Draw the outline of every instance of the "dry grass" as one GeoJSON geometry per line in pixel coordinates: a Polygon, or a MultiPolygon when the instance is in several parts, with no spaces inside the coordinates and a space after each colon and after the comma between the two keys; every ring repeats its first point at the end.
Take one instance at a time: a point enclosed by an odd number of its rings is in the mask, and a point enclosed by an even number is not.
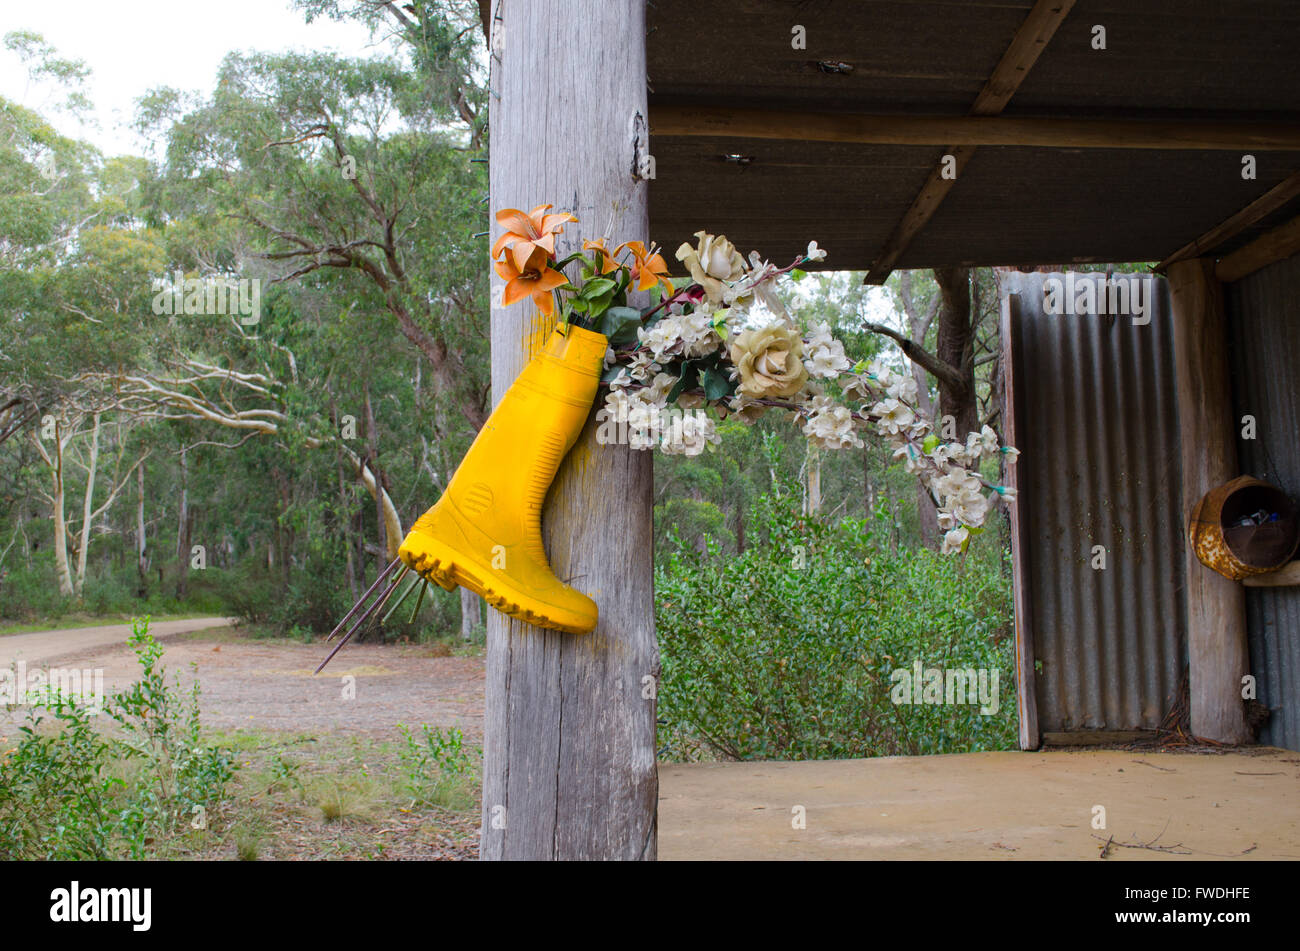
{"type": "Polygon", "coordinates": [[[249,861],[256,860],[477,859],[479,796],[478,783],[450,780],[434,784],[432,795],[413,800],[398,754],[399,737],[319,737],[240,731],[215,738],[236,751],[237,771],[228,800],[211,814],[208,829],[190,831],[161,849],[158,857],[249,861]]]}

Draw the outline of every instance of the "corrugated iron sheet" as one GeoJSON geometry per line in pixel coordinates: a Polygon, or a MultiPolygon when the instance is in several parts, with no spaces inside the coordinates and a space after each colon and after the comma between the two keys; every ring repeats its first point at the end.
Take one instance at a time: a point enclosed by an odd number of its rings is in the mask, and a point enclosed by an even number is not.
{"type": "MultiPolygon", "coordinates": [[[[1065,275],[1004,274],[1003,294],[1011,294],[1012,349],[1015,355],[1016,431],[1020,450],[1020,511],[1027,618],[1021,619],[1034,651],[1038,725],[1041,732],[1153,730],[1171,707],[1186,663],[1186,623],[1181,590],[1184,580],[1181,516],[1181,471],[1169,296],[1164,280],[1150,279],[1150,323],[1138,325],[1128,316],[1059,316],[1043,313],[1044,280],[1065,275]],[[1093,568],[1094,546],[1104,546],[1105,568],[1093,568]]],[[[1102,283],[1105,274],[1088,274],[1074,277],[1102,283]]]]}
{"type": "MultiPolygon", "coordinates": [[[[1300,411],[1297,406],[1300,378],[1300,257],[1291,257],[1228,286],[1225,291],[1237,417],[1253,415],[1257,428],[1255,440],[1238,438],[1240,470],[1277,485],[1296,498],[1300,493],[1300,411]]],[[[1271,717],[1259,733],[1260,742],[1300,750],[1300,587],[1272,588],[1247,588],[1247,626],[1252,671],[1258,681],[1259,701],[1272,710],[1271,717]]]]}

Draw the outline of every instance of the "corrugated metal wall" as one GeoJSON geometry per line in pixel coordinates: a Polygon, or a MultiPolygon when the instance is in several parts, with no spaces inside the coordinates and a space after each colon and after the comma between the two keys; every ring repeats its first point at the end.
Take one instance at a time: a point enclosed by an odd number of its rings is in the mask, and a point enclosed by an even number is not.
{"type": "MultiPolygon", "coordinates": [[[[1181,595],[1184,573],[1181,516],[1181,472],[1169,296],[1164,280],[1150,279],[1151,322],[1139,326],[1128,316],[1059,316],[1043,313],[1043,283],[1057,274],[1004,274],[1003,293],[1017,295],[1010,301],[1019,470],[1021,532],[1027,601],[1026,629],[1034,651],[1039,732],[1152,730],[1158,726],[1173,703],[1187,657],[1185,612],[1181,595]],[[1095,545],[1105,546],[1106,568],[1092,568],[1095,545]]],[[[1104,274],[1074,275],[1099,285],[1104,274]]]]}
{"type": "MultiPolygon", "coordinates": [[[[1276,484],[1294,497],[1300,496],[1300,412],[1297,405],[1300,388],[1300,256],[1296,256],[1263,269],[1225,288],[1237,419],[1249,414],[1256,419],[1257,439],[1238,441],[1240,471],[1276,484]]],[[[1272,716],[1259,735],[1260,742],[1300,750],[1300,587],[1246,588],[1248,636],[1252,670],[1259,684],[1259,701],[1272,709],[1272,716]]]]}

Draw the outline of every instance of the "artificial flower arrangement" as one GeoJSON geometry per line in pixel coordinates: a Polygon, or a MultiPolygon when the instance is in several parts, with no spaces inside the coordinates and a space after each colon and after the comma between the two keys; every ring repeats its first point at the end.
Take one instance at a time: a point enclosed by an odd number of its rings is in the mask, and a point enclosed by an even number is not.
{"type": "Polygon", "coordinates": [[[493,248],[496,270],[505,281],[504,306],[530,296],[541,312],[608,338],[603,381],[607,388],[601,419],[628,427],[631,447],[694,455],[720,442],[715,420],[734,415],[749,425],[770,408],[789,412],[810,441],[825,450],[864,446],[861,433],[869,431],[893,446],[895,456],[921,480],[937,506],[944,553],[964,551],[972,534],[979,533],[997,498],[1014,501],[1014,489],[987,481],[978,471],[981,459],[1000,453],[1013,464],[1019,451],[1001,443],[988,425],[960,441],[945,441],[916,405],[917,384],[909,374],[895,372],[880,361],[852,363],[826,324],[802,333],[775,291],[778,281],[827,256],[814,240],[802,257],[781,269],[752,251],[747,261],[725,237],[697,231],[695,244],[682,243],[675,255],[691,278],[677,289],[661,252],[639,240],[627,241],[610,251],[604,239],[584,241],[582,250],[556,260],[555,239],[575,217],[542,204],[529,213],[510,208],[496,214],[505,231],[493,248]],[[672,407],[714,411],[687,415],[684,425],[659,425],[660,417],[672,407]],[[656,291],[659,301],[644,311],[628,305],[628,291],[656,291]]]}
{"type": "Polygon", "coordinates": [[[813,443],[827,449],[862,447],[861,431],[874,430],[921,480],[936,502],[944,552],[964,551],[972,534],[979,532],[996,497],[1013,498],[1013,490],[986,482],[977,470],[982,458],[1001,452],[1013,463],[1017,453],[986,426],[963,441],[944,442],[916,407],[917,383],[879,363],[853,365],[825,324],[803,334],[775,292],[777,281],[825,255],[815,242],[789,267],[777,268],[753,252],[747,262],[726,238],[702,232],[675,252],[691,279],[676,289],[661,252],[639,240],[627,241],[610,251],[604,240],[585,240],[582,249],[557,260],[555,240],[575,217],[542,204],[528,213],[509,208],[496,214],[505,231],[491,249],[506,306],[530,297],[543,314],[557,316],[557,326],[499,401],[436,504],[415,521],[392,562],[332,632],[330,640],[351,626],[318,670],[375,617],[389,617],[418,586],[417,614],[428,584],[466,588],[503,613],[533,625],[579,635],[594,630],[599,617],[595,600],[556,577],[545,554],[541,530],[541,504],[565,456],[577,439],[604,384],[603,421],[623,426],[632,447],[693,455],[720,442],[715,418],[733,415],[750,424],[769,409],[788,411],[813,443]],[[644,311],[627,302],[629,291],[655,291],[660,300],[644,311]],[[671,405],[688,412],[675,426],[661,424],[671,405]]]}

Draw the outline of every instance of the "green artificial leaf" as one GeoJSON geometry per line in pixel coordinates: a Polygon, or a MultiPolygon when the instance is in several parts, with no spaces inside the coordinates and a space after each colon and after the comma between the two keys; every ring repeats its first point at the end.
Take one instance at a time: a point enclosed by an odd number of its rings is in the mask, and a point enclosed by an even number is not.
{"type": "Polygon", "coordinates": [[[590,308],[590,313],[593,318],[598,318],[610,308],[615,291],[611,290],[606,293],[589,300],[590,308]]]}
{"type": "Polygon", "coordinates": [[[579,294],[580,298],[591,300],[613,292],[617,286],[615,281],[600,276],[586,282],[579,294]]]}
{"type": "Polygon", "coordinates": [[[796,268],[789,272],[791,279],[797,282],[801,280],[807,276],[807,272],[796,268]]]}
{"type": "Polygon", "coordinates": [[[922,447],[923,451],[927,454],[932,453],[934,449],[938,447],[940,443],[938,436],[932,433],[925,438],[922,447]]]}
{"type": "Polygon", "coordinates": [[[714,365],[704,369],[701,375],[701,380],[706,398],[710,400],[718,400],[729,396],[733,391],[733,384],[724,371],[714,365]]]}
{"type": "Polygon", "coordinates": [[[683,391],[694,386],[698,377],[700,360],[688,360],[683,363],[680,377],[666,396],[666,402],[670,404],[674,402],[683,391]]]}
{"type": "Polygon", "coordinates": [[[629,343],[637,339],[637,330],[640,326],[641,314],[637,308],[614,306],[608,308],[600,318],[596,326],[597,331],[607,337],[611,345],[629,343]]]}

